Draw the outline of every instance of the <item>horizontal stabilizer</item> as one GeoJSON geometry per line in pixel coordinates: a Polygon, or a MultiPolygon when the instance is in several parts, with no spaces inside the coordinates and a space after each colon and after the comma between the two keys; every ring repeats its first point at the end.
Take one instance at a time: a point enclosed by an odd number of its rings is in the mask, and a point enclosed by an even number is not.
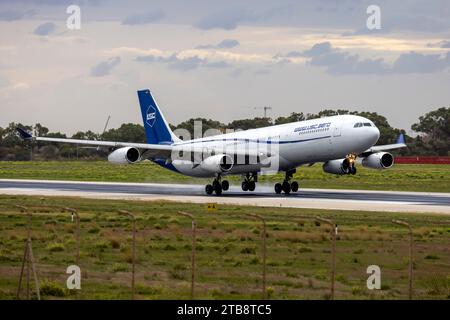
{"type": "Polygon", "coordinates": [[[26,130],[19,127],[17,127],[16,130],[19,134],[22,139],[25,140],[32,140],[33,136],[28,132],[26,130]]]}
{"type": "Polygon", "coordinates": [[[362,153],[363,156],[373,153],[385,151],[397,149],[407,147],[403,134],[400,134],[397,139],[395,144],[383,145],[374,146],[367,150],[362,153]]]}

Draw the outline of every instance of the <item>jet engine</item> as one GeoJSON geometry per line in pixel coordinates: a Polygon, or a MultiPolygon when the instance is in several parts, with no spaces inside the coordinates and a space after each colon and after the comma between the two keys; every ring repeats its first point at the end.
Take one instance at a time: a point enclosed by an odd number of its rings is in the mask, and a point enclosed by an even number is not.
{"type": "Polygon", "coordinates": [[[115,164],[131,164],[139,161],[140,159],[140,154],[139,150],[133,147],[124,147],[116,150],[111,153],[108,157],[108,161],[115,164]]]}
{"type": "Polygon", "coordinates": [[[218,155],[210,156],[202,161],[200,165],[201,168],[210,172],[216,173],[220,173],[227,172],[231,170],[234,164],[233,159],[231,156],[224,154],[220,154],[218,155]]]}
{"type": "Polygon", "coordinates": [[[379,152],[370,155],[362,159],[362,166],[373,169],[387,169],[393,166],[394,162],[394,158],[393,155],[387,152],[379,152]]]}
{"type": "Polygon", "coordinates": [[[351,165],[349,159],[345,158],[344,159],[340,159],[332,160],[328,161],[323,164],[323,171],[327,173],[344,175],[342,174],[349,174],[351,171],[351,165]]]}

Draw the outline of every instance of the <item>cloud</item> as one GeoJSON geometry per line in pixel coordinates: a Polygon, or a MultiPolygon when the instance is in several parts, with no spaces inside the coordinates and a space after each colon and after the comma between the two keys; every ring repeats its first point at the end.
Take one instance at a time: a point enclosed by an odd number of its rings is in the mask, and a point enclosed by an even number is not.
{"type": "Polygon", "coordinates": [[[213,68],[226,68],[231,66],[226,62],[221,60],[219,61],[211,61],[206,58],[195,55],[188,56],[177,53],[174,53],[169,56],[164,56],[152,54],[141,56],[136,57],[135,61],[139,62],[148,63],[156,63],[154,62],[167,63],[170,68],[176,70],[183,71],[187,71],[195,69],[202,67],[213,68]]]}
{"type": "Polygon", "coordinates": [[[308,58],[307,63],[313,66],[325,67],[327,72],[331,74],[375,74],[384,73],[387,67],[383,60],[384,59],[366,59],[362,60],[357,54],[352,54],[339,49],[340,48],[333,48],[330,42],[324,42],[315,44],[309,49],[302,51],[292,51],[285,55],[278,55],[273,58],[288,62],[291,61],[290,58],[294,58],[303,57],[308,58]]]}
{"type": "Polygon", "coordinates": [[[159,11],[155,11],[144,13],[140,13],[131,15],[124,19],[122,22],[123,25],[139,25],[153,23],[162,19],[165,17],[165,13],[163,11],[157,10],[159,11]]]}
{"type": "Polygon", "coordinates": [[[121,61],[120,57],[114,57],[112,58],[111,58],[106,61],[101,62],[95,66],[91,68],[90,73],[91,77],[99,77],[104,76],[109,74],[114,67],[118,65],[121,61]]]}
{"type": "Polygon", "coordinates": [[[319,55],[331,52],[331,46],[330,42],[322,42],[324,43],[319,43],[314,45],[309,49],[302,52],[300,51],[291,51],[284,55],[280,54],[275,55],[273,58],[276,59],[292,58],[307,57],[319,56],[319,55]]]}
{"type": "Polygon", "coordinates": [[[332,51],[311,56],[310,64],[316,66],[323,66],[327,68],[327,72],[331,74],[384,74],[387,69],[387,65],[383,61],[383,59],[367,59],[361,60],[359,55],[346,52],[335,49],[332,51]]]}
{"type": "Polygon", "coordinates": [[[207,67],[210,68],[227,68],[231,66],[226,62],[224,61],[218,61],[216,62],[210,62],[204,65],[207,67]]]}
{"type": "Polygon", "coordinates": [[[239,41],[232,39],[226,39],[217,44],[217,47],[221,49],[226,48],[228,49],[233,48],[240,45],[239,41]]]}
{"type": "Polygon", "coordinates": [[[285,55],[278,55],[273,58],[288,62],[292,62],[291,58],[304,57],[308,57],[307,63],[313,66],[324,67],[327,73],[336,75],[339,74],[364,74],[368,75],[373,74],[383,75],[388,74],[421,73],[427,73],[440,72],[450,66],[450,52],[445,56],[438,54],[424,54],[413,52],[401,54],[392,65],[387,64],[382,58],[374,59],[363,59],[358,54],[354,54],[334,47],[328,42],[324,42],[313,45],[310,49],[303,51],[292,51],[285,55]]]}
{"type": "Polygon", "coordinates": [[[303,56],[310,57],[326,54],[330,53],[332,50],[331,43],[329,42],[322,42],[324,43],[319,43],[312,46],[309,50],[305,50],[302,54],[303,56]]]}
{"type": "Polygon", "coordinates": [[[186,71],[190,70],[195,69],[206,63],[206,59],[199,58],[198,56],[184,57],[185,58],[178,57],[176,53],[175,53],[167,57],[163,56],[158,56],[150,54],[143,56],[139,56],[135,58],[135,61],[140,62],[149,63],[160,62],[167,63],[171,69],[176,69],[182,71],[186,71]]]}
{"type": "Polygon", "coordinates": [[[56,25],[52,22],[48,22],[44,23],[35,28],[36,29],[32,32],[36,35],[42,36],[46,36],[54,32],[56,28],[56,25]]]}
{"type": "Polygon", "coordinates": [[[169,66],[170,68],[182,71],[186,71],[190,70],[195,69],[206,63],[206,59],[202,59],[197,56],[190,57],[184,58],[178,58],[175,54],[168,58],[169,66]]]}
{"type": "Polygon", "coordinates": [[[16,11],[2,11],[4,12],[0,12],[0,21],[15,21],[23,19],[24,17],[31,16],[35,13],[31,11],[24,12],[16,11]]]}
{"type": "Polygon", "coordinates": [[[220,42],[220,43],[213,45],[210,44],[206,45],[200,45],[195,48],[197,49],[230,49],[236,47],[240,45],[239,41],[234,39],[225,39],[220,42]]]}
{"type": "Polygon", "coordinates": [[[431,43],[427,44],[427,47],[434,48],[442,48],[447,49],[445,48],[450,48],[450,41],[448,40],[442,40],[442,41],[435,43],[431,43]]]}
{"type": "Polygon", "coordinates": [[[25,90],[30,88],[30,85],[28,83],[22,82],[18,82],[20,83],[16,83],[12,88],[15,90],[25,90]]]}
{"type": "Polygon", "coordinates": [[[247,21],[253,21],[258,20],[257,16],[244,9],[229,9],[222,11],[213,13],[208,16],[203,17],[202,19],[195,24],[195,27],[205,30],[216,29],[220,29],[231,30],[236,29],[237,25],[242,22],[247,21]]]}
{"type": "Polygon", "coordinates": [[[0,88],[5,87],[7,87],[9,84],[10,83],[8,79],[0,76],[0,88]]]}
{"type": "Polygon", "coordinates": [[[398,59],[394,63],[392,68],[392,72],[397,73],[432,73],[441,71],[450,66],[450,52],[445,56],[443,57],[439,54],[433,54],[427,55],[419,53],[413,52],[400,55],[398,59]]]}

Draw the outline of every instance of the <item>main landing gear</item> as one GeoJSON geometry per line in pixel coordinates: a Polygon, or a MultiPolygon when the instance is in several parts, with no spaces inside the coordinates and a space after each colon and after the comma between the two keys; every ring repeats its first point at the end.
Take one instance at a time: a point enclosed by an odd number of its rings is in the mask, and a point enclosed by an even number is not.
{"type": "Polygon", "coordinates": [[[222,191],[227,191],[229,188],[229,184],[228,180],[222,180],[220,175],[214,179],[214,180],[212,184],[207,184],[205,187],[205,192],[209,195],[210,195],[214,192],[218,196],[222,194],[222,191]]]}
{"type": "Polygon", "coordinates": [[[276,193],[279,194],[284,191],[285,194],[289,194],[292,190],[292,192],[297,192],[299,188],[299,185],[297,181],[289,181],[292,179],[293,175],[296,171],[295,169],[291,170],[286,171],[285,180],[281,183],[276,183],[274,187],[276,193]]]}
{"type": "Polygon", "coordinates": [[[257,178],[257,174],[255,173],[249,174],[251,173],[247,173],[244,177],[244,179],[241,184],[241,187],[243,191],[254,191],[256,186],[257,178]]]}

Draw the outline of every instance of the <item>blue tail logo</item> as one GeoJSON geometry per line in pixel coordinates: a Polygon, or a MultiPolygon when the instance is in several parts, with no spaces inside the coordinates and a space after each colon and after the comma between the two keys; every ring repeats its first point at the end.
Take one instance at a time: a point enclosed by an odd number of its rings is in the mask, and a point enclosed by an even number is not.
{"type": "Polygon", "coordinates": [[[150,90],[146,89],[137,91],[138,95],[139,101],[147,143],[152,144],[171,144],[175,141],[179,140],[172,132],[161,111],[159,107],[151,94],[150,90]]]}
{"type": "Polygon", "coordinates": [[[156,109],[151,105],[150,105],[147,110],[147,115],[146,120],[147,124],[152,128],[156,120],[156,109]]]}

